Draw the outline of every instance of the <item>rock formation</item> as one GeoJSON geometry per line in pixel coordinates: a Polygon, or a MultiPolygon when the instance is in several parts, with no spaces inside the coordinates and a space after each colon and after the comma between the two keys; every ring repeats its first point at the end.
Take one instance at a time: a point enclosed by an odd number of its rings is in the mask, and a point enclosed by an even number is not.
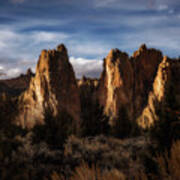
{"type": "Polygon", "coordinates": [[[45,114],[50,113],[53,117],[57,117],[61,113],[68,113],[78,125],[79,124],[80,118],[80,102],[78,89],[73,69],[69,61],[67,51],[64,45],[59,45],[56,50],[42,50],[36,69],[36,73],[34,78],[32,78],[29,87],[19,98],[19,105],[18,109],[19,109],[17,117],[15,119],[15,124],[22,126],[24,128],[31,128],[38,124],[44,124],[45,114]]]}
{"type": "Polygon", "coordinates": [[[120,109],[124,107],[126,108],[129,118],[132,111],[132,106],[131,102],[132,102],[133,89],[132,84],[133,86],[133,68],[127,54],[118,50],[119,49],[112,49],[104,61],[104,69],[101,76],[100,80],[99,89],[98,87],[97,97],[101,106],[104,106],[104,110],[105,114],[111,118],[110,124],[112,125],[114,124],[114,120],[118,117],[120,109]]]}
{"type": "Polygon", "coordinates": [[[83,75],[82,79],[78,80],[78,85],[80,94],[81,108],[81,113],[82,121],[81,128],[81,135],[84,136],[92,136],[99,133],[100,135],[102,131],[101,132],[100,128],[103,128],[101,123],[103,118],[101,118],[101,115],[103,115],[102,110],[99,109],[99,105],[97,103],[94,95],[97,90],[99,80],[94,78],[88,78],[84,76],[83,75]]]}
{"type": "Polygon", "coordinates": [[[151,127],[158,118],[157,112],[159,108],[162,109],[166,103],[166,107],[176,106],[177,111],[180,102],[179,97],[180,88],[179,87],[174,80],[175,78],[177,82],[180,82],[178,78],[180,73],[179,66],[179,60],[172,60],[166,57],[163,58],[162,54],[160,51],[153,49],[147,49],[146,45],[142,45],[139,50],[135,52],[130,59],[127,54],[120,51],[116,49],[110,51],[108,55],[104,60],[104,69],[101,76],[96,96],[100,105],[104,108],[104,112],[110,119],[109,124],[112,126],[116,125],[117,119],[123,122],[125,118],[135,123],[137,120],[139,125],[144,128],[151,127]],[[173,90],[173,98],[176,105],[170,104],[168,99],[169,95],[173,90]],[[122,109],[126,114],[122,113],[122,109]],[[126,115],[129,117],[122,117],[126,115]]]}
{"type": "Polygon", "coordinates": [[[180,84],[177,82],[180,82],[180,61],[171,59],[165,56],[160,64],[158,68],[157,74],[154,81],[152,91],[149,93],[147,106],[144,109],[142,113],[138,119],[138,123],[140,127],[145,128],[151,127],[154,123],[155,121],[159,120],[158,112],[160,112],[173,111],[178,112],[180,105],[180,84]]]}
{"type": "Polygon", "coordinates": [[[144,107],[146,106],[149,93],[152,89],[153,88],[153,84],[157,71],[159,65],[163,58],[163,57],[160,51],[153,49],[147,49],[146,45],[144,43],[139,49],[139,50],[134,53],[132,59],[131,59],[133,64],[134,74],[134,84],[132,85],[134,90],[133,91],[133,101],[132,103],[134,104],[133,111],[134,111],[133,114],[134,118],[136,118],[141,114],[144,107]]]}
{"type": "Polygon", "coordinates": [[[91,104],[94,102],[94,94],[96,91],[98,86],[99,80],[97,79],[85,78],[87,77],[83,76],[82,79],[81,79],[77,81],[80,93],[81,104],[82,106],[86,105],[91,104]]]}
{"type": "Polygon", "coordinates": [[[147,128],[153,125],[159,118],[158,111],[172,111],[179,114],[180,108],[180,60],[163,57],[160,51],[153,49],[149,49],[143,44],[130,58],[126,53],[114,48],[104,60],[104,68],[102,73],[100,79],[92,79],[84,77],[80,80],[76,80],[73,69],[68,59],[67,51],[64,45],[59,45],[56,50],[43,50],[39,58],[35,75],[28,69],[27,74],[11,80],[0,80],[0,92],[8,91],[13,93],[16,88],[18,88],[17,99],[9,102],[16,102],[11,109],[17,109],[13,116],[13,122],[25,128],[31,128],[38,124],[44,124],[47,112],[56,118],[60,114],[66,113],[72,117],[76,125],[80,126],[80,117],[82,117],[83,123],[89,128],[89,124],[95,126],[97,120],[101,120],[104,115],[110,126],[115,127],[119,121],[118,126],[127,126],[129,129],[128,123],[133,123],[137,122],[140,127],[147,128]],[[87,123],[87,119],[93,123],[87,123]]]}

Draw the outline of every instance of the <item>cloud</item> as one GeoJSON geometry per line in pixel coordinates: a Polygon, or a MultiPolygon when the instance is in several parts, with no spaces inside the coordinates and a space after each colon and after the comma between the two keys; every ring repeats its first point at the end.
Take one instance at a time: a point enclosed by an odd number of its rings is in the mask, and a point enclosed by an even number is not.
{"type": "Polygon", "coordinates": [[[163,11],[168,9],[168,5],[166,4],[160,4],[157,8],[158,10],[163,11]]]}
{"type": "Polygon", "coordinates": [[[7,47],[6,46],[6,44],[2,41],[0,41],[0,49],[7,47]]]}
{"type": "Polygon", "coordinates": [[[76,40],[75,40],[67,42],[67,44],[68,50],[71,56],[82,57],[91,57],[102,58],[107,54],[110,49],[110,46],[107,44],[103,43],[99,40],[93,40],[85,41],[87,40],[79,41],[78,39],[76,40]]]}
{"type": "Polygon", "coordinates": [[[180,47],[180,29],[179,27],[173,28],[169,27],[163,28],[158,27],[158,28],[155,27],[149,30],[147,29],[143,31],[144,30],[135,33],[137,34],[131,33],[130,32],[127,36],[126,34],[122,40],[122,42],[126,41],[126,43],[123,47],[124,49],[129,51],[131,54],[138,48],[140,44],[145,43],[146,43],[148,47],[159,49],[166,55],[171,57],[175,57],[179,55],[180,47]]]}
{"type": "Polygon", "coordinates": [[[4,72],[6,72],[6,76],[9,77],[14,77],[18,76],[21,72],[21,69],[19,68],[11,68],[13,69],[9,69],[4,72]]]}
{"type": "MultiPolygon", "coordinates": [[[[81,78],[82,76],[93,77],[91,78],[98,77],[99,77],[103,67],[103,60],[94,59],[90,59],[80,58],[70,57],[70,62],[72,65],[76,75],[76,78],[81,78]]],[[[35,71],[35,67],[37,63],[37,61],[27,60],[28,59],[16,60],[12,61],[12,59],[2,59],[4,60],[0,60],[0,72],[5,73],[4,75],[0,77],[2,79],[6,78],[10,78],[18,76],[23,73],[27,73],[26,72],[29,67],[31,68],[34,73],[35,71]]]]}
{"type": "Polygon", "coordinates": [[[30,32],[30,36],[32,36],[32,38],[36,43],[45,42],[55,42],[53,41],[57,42],[57,40],[59,40],[63,41],[63,40],[68,38],[69,36],[65,33],[60,33],[62,32],[57,33],[53,32],[48,32],[39,31],[31,33],[30,32]]]}
{"type": "Polygon", "coordinates": [[[0,71],[2,71],[4,69],[3,66],[0,66],[0,71]]]}
{"type": "Polygon", "coordinates": [[[66,45],[70,56],[78,76],[83,74],[87,75],[98,76],[101,68],[100,63],[104,56],[106,56],[111,48],[118,48],[129,53],[137,49],[141,43],[146,43],[150,46],[163,50],[168,56],[178,56],[180,51],[180,26],[179,21],[180,17],[179,12],[179,0],[165,0],[94,0],[87,2],[80,0],[54,0],[51,2],[48,0],[43,0],[43,3],[38,0],[7,0],[17,4],[22,2],[22,5],[16,7],[4,0],[0,8],[0,63],[7,71],[9,68],[9,74],[17,74],[19,71],[23,72],[29,67],[35,67],[39,54],[42,49],[51,49],[61,43],[66,45]],[[17,66],[20,70],[12,70],[17,66]]]}
{"type": "Polygon", "coordinates": [[[22,73],[26,73],[27,69],[30,68],[34,71],[35,69],[36,63],[37,61],[30,59],[14,59],[6,57],[7,58],[3,57],[5,58],[0,58],[0,72],[4,73],[4,75],[0,77],[1,79],[10,78],[18,76],[22,73]]]}
{"type": "Polygon", "coordinates": [[[80,58],[70,57],[70,61],[72,64],[75,71],[76,75],[77,78],[81,78],[82,76],[93,77],[99,77],[101,72],[102,72],[103,65],[103,61],[101,60],[92,59],[88,59],[80,58]]]}
{"type": "Polygon", "coordinates": [[[175,10],[173,9],[169,9],[168,13],[170,14],[174,14],[175,12],[175,10]]]}
{"type": "Polygon", "coordinates": [[[136,11],[140,10],[151,9],[157,8],[156,7],[159,3],[158,1],[160,0],[94,0],[94,6],[97,8],[103,8],[110,9],[108,8],[127,10],[138,10],[136,11]]]}
{"type": "Polygon", "coordinates": [[[22,72],[23,73],[22,69],[20,68],[7,68],[9,69],[5,69],[1,70],[0,68],[0,79],[7,79],[19,76],[22,72]]]}
{"type": "Polygon", "coordinates": [[[6,28],[0,30],[1,37],[0,35],[0,58],[8,56],[8,58],[25,59],[32,59],[37,58],[41,50],[47,48],[51,48],[55,46],[59,43],[64,41],[69,38],[69,35],[65,33],[61,32],[52,32],[40,31],[36,31],[25,33],[20,32],[6,28]]]}
{"type": "Polygon", "coordinates": [[[101,9],[105,8],[106,10],[109,9],[114,9],[123,11],[125,10],[138,11],[151,10],[164,11],[169,9],[170,8],[175,7],[179,5],[179,1],[177,0],[170,1],[168,0],[94,0],[94,7],[97,8],[101,8],[101,9]]]}
{"type": "MultiPolygon", "coordinates": [[[[0,30],[1,37],[0,35],[0,58],[8,56],[11,59],[15,57],[17,59],[33,59],[37,58],[39,54],[42,49],[51,49],[61,43],[63,43],[67,46],[70,56],[94,58],[94,57],[99,58],[103,58],[108,52],[111,48],[111,46],[102,42],[97,39],[93,38],[89,41],[85,39],[79,40],[79,34],[75,35],[70,34],[62,32],[58,32],[38,31],[33,31],[22,33],[15,30],[13,30],[6,28],[0,30]]],[[[83,36],[86,37],[86,35],[83,36]]]]}
{"type": "Polygon", "coordinates": [[[81,77],[83,75],[94,77],[98,77],[102,67],[102,61],[100,60],[82,58],[85,56],[95,55],[96,56],[102,56],[108,52],[106,47],[103,46],[103,44],[94,42],[95,43],[85,42],[79,42],[75,40],[71,41],[71,40],[68,41],[72,36],[65,33],[58,32],[54,32],[36,31],[25,33],[21,33],[17,31],[6,28],[0,30],[0,44],[1,45],[0,52],[0,67],[3,67],[4,72],[6,72],[6,78],[13,77],[25,72],[30,67],[35,70],[36,63],[41,50],[51,48],[56,46],[62,42],[67,41],[67,45],[69,52],[70,50],[70,55],[73,54],[76,56],[81,56],[83,57],[79,58],[71,57],[70,60],[74,67],[77,77],[81,77]]]}
{"type": "Polygon", "coordinates": [[[105,7],[113,3],[117,2],[117,0],[95,0],[95,7],[105,7]]]}

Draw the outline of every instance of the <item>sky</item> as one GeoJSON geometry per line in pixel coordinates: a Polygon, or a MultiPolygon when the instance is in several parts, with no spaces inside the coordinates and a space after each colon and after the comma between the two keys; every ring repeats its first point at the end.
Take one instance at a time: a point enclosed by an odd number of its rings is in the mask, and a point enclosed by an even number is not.
{"type": "Polygon", "coordinates": [[[79,79],[83,75],[97,78],[102,70],[102,59],[107,56],[110,49],[115,48],[125,51],[131,56],[134,51],[138,49],[141,44],[146,43],[147,47],[151,47],[159,49],[166,55],[172,57],[180,57],[180,0],[0,0],[0,75],[5,71],[6,75],[0,78],[14,77],[25,72],[29,67],[35,70],[36,64],[39,56],[42,49],[53,49],[59,44],[64,43],[68,50],[70,60],[75,70],[76,75],[79,79]]]}

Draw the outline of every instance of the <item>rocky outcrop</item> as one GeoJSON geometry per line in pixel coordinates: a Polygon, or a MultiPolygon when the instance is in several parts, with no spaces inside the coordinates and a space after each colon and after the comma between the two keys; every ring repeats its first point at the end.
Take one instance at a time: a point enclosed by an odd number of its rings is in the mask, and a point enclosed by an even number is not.
{"type": "Polygon", "coordinates": [[[82,106],[86,105],[91,104],[94,102],[94,93],[96,92],[98,85],[99,81],[98,79],[94,79],[88,78],[84,76],[83,75],[82,79],[78,80],[77,81],[80,93],[81,104],[82,106]]]}
{"type": "Polygon", "coordinates": [[[45,124],[44,120],[47,113],[50,113],[53,117],[57,117],[60,113],[68,113],[73,119],[76,124],[80,124],[80,102],[78,89],[73,69],[69,61],[67,51],[64,45],[59,45],[56,50],[42,50],[36,69],[36,74],[34,78],[32,78],[29,87],[19,99],[18,115],[15,120],[15,124],[22,126],[24,128],[31,128],[38,124],[45,124]]]}
{"type": "Polygon", "coordinates": [[[180,102],[179,97],[179,86],[175,83],[180,82],[177,78],[179,73],[179,60],[172,60],[166,57],[163,58],[162,54],[160,51],[153,49],[148,49],[146,45],[142,45],[133,55],[130,59],[127,54],[120,51],[116,49],[110,51],[108,55],[104,60],[104,69],[101,76],[96,96],[100,105],[104,108],[104,112],[110,119],[109,123],[111,126],[116,125],[117,119],[123,122],[125,118],[131,121],[128,122],[134,122],[138,121],[139,126],[146,128],[151,126],[159,118],[157,112],[160,107],[161,111],[166,105],[166,108],[176,106],[177,111],[180,102]],[[169,92],[173,92],[173,102],[178,101],[174,105],[169,103],[169,96],[172,102],[172,94],[170,97],[169,92]],[[174,80],[176,78],[176,82],[174,80]],[[126,118],[123,116],[127,116],[126,118]]]}
{"type": "Polygon", "coordinates": [[[140,127],[144,128],[148,128],[150,127],[160,118],[158,112],[168,112],[166,111],[172,112],[179,113],[180,101],[180,86],[178,82],[180,82],[180,61],[178,60],[174,60],[167,57],[164,57],[158,68],[157,74],[153,84],[153,88],[151,92],[149,93],[147,106],[144,109],[141,115],[140,116],[137,120],[140,127]]]}
{"type": "Polygon", "coordinates": [[[100,82],[97,93],[97,97],[100,105],[105,107],[104,108],[104,113],[111,118],[110,123],[112,125],[114,124],[114,120],[119,116],[120,109],[124,107],[127,111],[129,118],[130,118],[132,112],[132,108],[133,86],[132,88],[133,82],[133,68],[128,56],[126,53],[122,52],[117,49],[113,49],[104,60],[104,69],[100,79],[100,82]]]}
{"type": "Polygon", "coordinates": [[[46,115],[48,112],[54,117],[58,117],[58,115],[66,113],[72,117],[76,125],[80,126],[80,115],[82,118],[81,124],[86,124],[87,129],[90,127],[87,121],[91,121],[91,130],[96,124],[96,120],[101,123],[101,119],[106,119],[111,127],[122,126],[127,126],[128,130],[131,124],[137,122],[140,127],[147,128],[153,125],[159,118],[158,111],[170,111],[174,113],[179,113],[180,101],[180,60],[163,57],[160,51],[153,49],[149,49],[143,44],[131,57],[117,49],[112,49],[104,60],[104,68],[102,73],[100,79],[92,79],[84,77],[80,80],[76,80],[73,69],[68,59],[67,51],[64,45],[59,45],[56,50],[43,50],[40,56],[36,69],[36,74],[34,75],[31,70],[27,70],[27,74],[11,80],[0,80],[0,91],[5,92],[8,88],[14,92],[14,88],[19,88],[18,97],[13,108],[17,109],[16,115],[13,114],[13,122],[25,128],[31,128],[38,124],[44,124],[46,115]]]}
{"type": "Polygon", "coordinates": [[[134,118],[137,118],[142,112],[142,111],[147,104],[147,102],[148,96],[153,87],[153,84],[155,77],[156,76],[158,67],[163,58],[162,54],[160,51],[153,49],[147,49],[146,45],[144,43],[133,55],[132,59],[134,72],[134,84],[132,85],[134,90],[133,91],[133,102],[132,102],[134,106],[133,109],[134,112],[133,113],[134,118]]]}
{"type": "Polygon", "coordinates": [[[81,108],[82,126],[81,132],[82,136],[92,136],[99,133],[99,134],[103,132],[101,130],[103,127],[103,122],[102,124],[103,118],[101,115],[103,115],[102,110],[99,109],[99,107],[98,103],[97,103],[94,95],[95,95],[98,86],[99,80],[94,78],[88,78],[84,76],[83,75],[82,79],[78,80],[78,85],[80,93],[81,108]]]}

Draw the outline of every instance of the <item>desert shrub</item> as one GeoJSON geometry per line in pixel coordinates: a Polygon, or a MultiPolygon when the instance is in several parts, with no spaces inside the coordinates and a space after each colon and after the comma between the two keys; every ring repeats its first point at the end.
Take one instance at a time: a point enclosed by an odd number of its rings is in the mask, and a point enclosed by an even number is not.
{"type": "Polygon", "coordinates": [[[180,139],[180,132],[179,134],[180,128],[180,112],[178,98],[176,97],[177,93],[177,88],[176,83],[178,82],[179,78],[177,75],[176,69],[172,68],[172,72],[171,70],[172,76],[174,78],[172,78],[167,91],[166,94],[165,101],[166,102],[161,105],[161,109],[155,108],[158,110],[157,113],[159,119],[155,125],[154,128],[152,128],[150,133],[151,137],[157,141],[159,145],[159,150],[162,151],[166,150],[166,149],[170,150],[171,147],[173,142],[180,139]]]}
{"type": "Polygon", "coordinates": [[[26,129],[22,129],[21,127],[11,124],[7,124],[5,127],[1,127],[1,128],[0,132],[7,138],[13,138],[18,135],[23,136],[25,136],[26,135],[28,131],[26,129]]]}
{"type": "Polygon", "coordinates": [[[17,99],[12,97],[11,96],[4,93],[2,94],[0,94],[0,129],[4,128],[9,125],[12,120],[13,119],[15,114],[17,111],[17,99]]]}
{"type": "Polygon", "coordinates": [[[35,126],[33,129],[34,136],[33,138],[33,142],[36,143],[43,141],[44,141],[48,144],[53,148],[62,148],[62,146],[64,143],[67,137],[72,134],[77,134],[76,124],[74,123],[72,117],[65,111],[61,113],[56,117],[54,117],[50,114],[52,113],[46,113],[45,118],[45,125],[35,126]]]}
{"type": "Polygon", "coordinates": [[[158,146],[158,150],[160,151],[164,151],[167,149],[169,150],[173,142],[174,141],[180,139],[180,132],[179,134],[180,128],[180,122],[175,114],[170,111],[165,110],[158,112],[159,118],[159,120],[155,123],[154,127],[151,128],[149,132],[150,132],[150,136],[152,139],[157,141],[158,146]]]}
{"type": "Polygon", "coordinates": [[[17,149],[21,144],[21,143],[15,140],[7,139],[3,139],[5,140],[0,140],[0,161],[2,161],[6,158],[7,158],[9,159],[11,155],[12,152],[17,150],[17,149]]]}
{"type": "Polygon", "coordinates": [[[174,180],[178,180],[180,176],[180,170],[179,172],[180,166],[180,141],[176,141],[178,142],[174,142],[170,149],[170,155],[167,151],[162,154],[158,155],[155,157],[154,158],[152,157],[153,160],[156,164],[158,168],[158,171],[155,173],[151,173],[140,171],[136,173],[134,177],[135,179],[136,180],[144,180],[148,179],[152,180],[157,179],[174,180]]]}
{"type": "Polygon", "coordinates": [[[81,110],[81,117],[82,121],[81,128],[82,129],[81,134],[83,136],[93,136],[105,133],[107,134],[108,128],[108,120],[106,116],[105,116],[103,112],[103,108],[99,105],[98,101],[95,101],[93,97],[96,87],[93,82],[85,77],[83,77],[84,84],[80,86],[80,92],[81,110]]]}
{"type": "Polygon", "coordinates": [[[13,157],[8,159],[8,161],[4,160],[3,163],[3,167],[0,167],[0,179],[4,180],[9,179],[13,180],[17,178],[22,179],[27,178],[35,180],[38,179],[45,179],[49,180],[50,175],[55,172],[53,177],[55,180],[61,178],[65,178],[66,180],[73,175],[75,177],[76,168],[81,167],[81,163],[85,161],[87,166],[88,164],[89,171],[95,168],[100,169],[100,175],[103,177],[109,177],[109,179],[115,178],[120,171],[127,176],[131,176],[140,169],[144,169],[141,160],[138,160],[139,155],[146,150],[146,146],[144,137],[138,138],[126,139],[122,140],[115,138],[102,136],[81,138],[73,136],[69,137],[67,141],[64,146],[65,146],[64,150],[60,149],[51,148],[52,146],[42,141],[36,143],[32,142],[33,132],[29,132],[26,136],[18,136],[14,138],[22,144],[16,148],[12,147],[13,151],[7,153],[8,157],[13,157]],[[1,172],[3,172],[3,176],[1,172]]]}
{"type": "MultiPolygon", "coordinates": [[[[74,173],[73,174],[69,179],[70,180],[111,180],[125,180],[125,175],[119,171],[115,169],[107,172],[102,172],[102,170],[98,167],[94,165],[90,166],[86,163],[82,163],[79,167],[76,168],[74,173]]],[[[65,180],[65,178],[61,175],[59,175],[55,172],[54,172],[51,177],[51,180],[65,180]]]]}
{"type": "Polygon", "coordinates": [[[139,178],[143,180],[143,177],[147,177],[145,178],[144,179],[148,178],[146,179],[149,179],[150,176],[151,178],[153,174],[158,174],[158,165],[156,161],[152,155],[151,153],[143,153],[141,154],[140,155],[141,160],[142,158],[143,165],[145,170],[143,171],[140,170],[140,172],[139,170],[135,176],[136,177],[140,177],[142,178],[139,178]]]}
{"type": "Polygon", "coordinates": [[[77,162],[76,166],[83,161],[87,163],[91,166],[91,165],[95,164],[103,169],[108,170],[116,169],[120,170],[124,173],[130,175],[126,172],[131,172],[131,177],[138,169],[143,169],[144,171],[143,160],[140,156],[140,154],[145,153],[148,151],[147,143],[144,137],[126,139],[122,140],[115,138],[110,137],[106,137],[101,135],[102,136],[81,138],[74,137],[69,137],[67,143],[66,141],[64,152],[65,150],[65,156],[69,158],[72,164],[72,162],[77,162]]]}
{"type": "Polygon", "coordinates": [[[131,137],[138,137],[143,135],[142,130],[138,125],[136,121],[132,121],[131,124],[130,138],[131,137]]]}
{"type": "Polygon", "coordinates": [[[58,173],[54,171],[51,175],[51,180],[66,180],[66,179],[63,175],[59,174],[58,173]]]}
{"type": "Polygon", "coordinates": [[[140,171],[136,173],[133,178],[135,180],[147,180],[150,178],[146,175],[148,174],[146,174],[142,171],[140,171]]]}
{"type": "Polygon", "coordinates": [[[89,102],[84,102],[82,106],[82,119],[81,130],[82,128],[81,134],[83,137],[88,136],[93,136],[97,135],[104,134],[108,135],[109,132],[108,117],[104,115],[102,106],[101,108],[98,103],[92,103],[91,101],[89,102]]]}
{"type": "Polygon", "coordinates": [[[166,179],[173,180],[179,179],[180,175],[180,170],[180,141],[178,141],[174,143],[173,144],[170,151],[170,155],[169,157],[167,152],[162,155],[161,155],[156,158],[157,163],[159,167],[159,175],[162,179],[166,179]]]}
{"type": "Polygon", "coordinates": [[[22,145],[22,143],[14,138],[17,136],[24,136],[26,133],[27,132],[19,127],[9,124],[9,126],[6,125],[6,127],[1,127],[0,132],[0,160],[2,161],[7,158],[9,159],[11,156],[12,152],[16,151],[18,147],[22,145]]]}
{"type": "Polygon", "coordinates": [[[75,173],[73,175],[70,179],[71,180],[110,180],[108,179],[117,180],[125,180],[125,178],[124,174],[120,173],[117,169],[117,171],[114,171],[116,170],[108,172],[104,173],[106,172],[103,173],[100,168],[95,166],[96,165],[92,165],[91,168],[88,164],[84,163],[83,164],[75,169],[75,173]]]}
{"type": "Polygon", "coordinates": [[[120,109],[118,114],[118,118],[114,120],[115,122],[112,128],[111,129],[111,135],[112,135],[119,138],[124,138],[130,136],[132,128],[132,125],[129,119],[127,111],[124,107],[120,107],[122,108],[120,109]]]}

